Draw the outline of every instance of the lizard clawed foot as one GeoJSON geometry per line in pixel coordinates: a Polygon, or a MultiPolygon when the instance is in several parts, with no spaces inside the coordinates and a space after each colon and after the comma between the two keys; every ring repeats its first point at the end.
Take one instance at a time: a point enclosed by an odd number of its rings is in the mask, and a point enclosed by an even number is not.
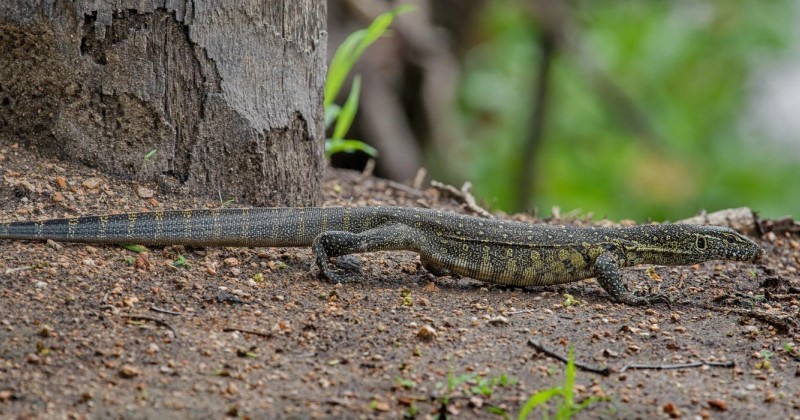
{"type": "Polygon", "coordinates": [[[665,303],[671,309],[672,302],[670,298],[666,295],[659,293],[652,293],[642,296],[637,296],[632,294],[628,294],[621,296],[616,299],[618,302],[633,306],[637,306],[650,305],[658,303],[665,303]]]}
{"type": "Polygon", "coordinates": [[[361,260],[357,257],[353,255],[344,255],[336,258],[336,267],[347,274],[351,276],[356,275],[360,275],[362,272],[362,264],[361,260]]]}
{"type": "Polygon", "coordinates": [[[355,280],[362,272],[362,265],[360,259],[352,255],[344,255],[336,258],[335,264],[328,262],[320,266],[320,276],[334,283],[345,283],[355,280]]]}

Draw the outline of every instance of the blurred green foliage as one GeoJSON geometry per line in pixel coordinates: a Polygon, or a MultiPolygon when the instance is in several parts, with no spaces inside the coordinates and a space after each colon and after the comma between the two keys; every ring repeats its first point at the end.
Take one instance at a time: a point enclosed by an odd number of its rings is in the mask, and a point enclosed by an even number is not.
{"type": "Polygon", "coordinates": [[[371,146],[359,140],[345,139],[355,117],[358,107],[361,88],[361,80],[359,75],[355,76],[352,83],[351,90],[343,106],[339,106],[333,102],[337,96],[352,68],[367,48],[386,33],[396,16],[405,13],[413,11],[416,7],[409,5],[403,5],[376,17],[366,29],[358,30],[349,35],[341,45],[336,50],[329,66],[325,84],[324,111],[324,122],[326,129],[334,125],[332,137],[327,139],[325,145],[325,152],[327,158],[336,153],[361,151],[373,157],[377,156],[377,150],[371,146]]]}
{"type": "MultiPolygon", "coordinates": [[[[553,65],[542,143],[536,158],[533,190],[528,208],[547,214],[553,205],[565,211],[576,209],[601,217],[663,220],[689,217],[704,208],[709,211],[747,205],[767,217],[777,217],[800,210],[800,164],[796,157],[765,147],[766,139],[744,133],[741,122],[746,117],[749,82],[757,65],[778,57],[788,43],[794,14],[790,0],[764,2],[738,1],[674,2],[596,1],[570,1],[570,14],[583,48],[557,51],[553,65]],[[586,59],[628,97],[655,136],[645,139],[592,81],[586,69],[586,59]]],[[[508,211],[525,210],[516,208],[520,172],[526,170],[520,151],[529,135],[537,65],[540,55],[538,23],[526,2],[509,0],[488,2],[477,29],[480,42],[466,54],[460,90],[458,115],[466,136],[470,172],[461,174],[474,182],[476,194],[494,207],[508,211]]]]}

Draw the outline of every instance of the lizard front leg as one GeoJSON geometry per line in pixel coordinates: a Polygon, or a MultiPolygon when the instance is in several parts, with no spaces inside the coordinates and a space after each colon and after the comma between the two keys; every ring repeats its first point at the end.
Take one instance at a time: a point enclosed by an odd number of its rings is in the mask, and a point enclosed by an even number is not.
{"type": "Polygon", "coordinates": [[[392,224],[378,227],[358,233],[339,231],[329,231],[319,234],[312,243],[312,250],[322,275],[331,281],[336,283],[350,281],[353,276],[335,268],[330,262],[330,258],[344,256],[350,254],[379,251],[406,250],[419,251],[417,245],[419,232],[408,226],[400,224],[392,224]]]}
{"type": "Polygon", "coordinates": [[[634,306],[651,304],[656,302],[671,303],[668,297],[662,294],[652,294],[644,296],[636,296],[629,292],[622,281],[619,265],[612,254],[607,252],[597,257],[594,263],[594,269],[597,280],[601,286],[611,297],[614,301],[634,306]]]}

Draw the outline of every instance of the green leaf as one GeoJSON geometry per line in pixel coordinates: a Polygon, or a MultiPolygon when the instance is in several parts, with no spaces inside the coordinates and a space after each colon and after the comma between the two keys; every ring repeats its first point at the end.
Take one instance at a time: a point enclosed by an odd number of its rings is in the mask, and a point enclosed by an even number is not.
{"type": "Polygon", "coordinates": [[[472,379],[476,376],[474,373],[468,373],[457,376],[453,376],[452,370],[448,379],[448,388],[451,392],[462,384],[472,379]]]}
{"type": "Polygon", "coordinates": [[[325,154],[329,157],[333,154],[341,152],[346,152],[350,153],[360,151],[365,153],[373,157],[377,156],[378,152],[375,148],[358,140],[336,139],[328,139],[326,142],[326,147],[325,154]]]}
{"type": "Polygon", "coordinates": [[[341,109],[336,120],[336,124],[332,136],[333,139],[343,139],[352,124],[356,114],[358,107],[361,85],[361,80],[360,76],[355,76],[353,82],[351,90],[346,101],[341,109]]]}
{"type": "Polygon", "coordinates": [[[363,53],[365,49],[385,33],[389,26],[397,15],[415,10],[415,6],[409,5],[403,5],[380,15],[365,29],[356,31],[349,35],[336,51],[330,63],[325,86],[325,93],[324,104],[325,108],[332,104],[352,67],[363,53]]]}
{"type": "Polygon", "coordinates": [[[562,389],[558,388],[550,388],[538,392],[530,397],[525,403],[521,409],[517,419],[522,420],[527,418],[534,408],[545,403],[551,399],[559,395],[562,395],[562,389]]]}
{"type": "Polygon", "coordinates": [[[412,380],[403,378],[399,376],[395,378],[395,382],[400,386],[407,390],[408,390],[412,389],[416,387],[416,383],[412,380]]]}
{"type": "Polygon", "coordinates": [[[339,47],[333,57],[329,66],[328,72],[325,84],[325,92],[324,105],[326,108],[332,104],[342,86],[347,75],[355,62],[357,58],[351,58],[357,46],[364,38],[366,30],[358,30],[349,35],[339,47]]]}
{"type": "Polygon", "coordinates": [[[488,413],[496,415],[501,417],[505,419],[509,418],[508,414],[506,412],[503,408],[495,406],[489,405],[485,407],[485,409],[488,413]]]}
{"type": "Polygon", "coordinates": [[[138,253],[147,252],[148,250],[147,248],[141,245],[133,244],[123,244],[122,246],[127,249],[134,252],[138,253]]]}
{"type": "Polygon", "coordinates": [[[172,264],[176,267],[183,267],[187,268],[190,267],[190,264],[186,258],[181,254],[179,254],[177,258],[172,264]]]}

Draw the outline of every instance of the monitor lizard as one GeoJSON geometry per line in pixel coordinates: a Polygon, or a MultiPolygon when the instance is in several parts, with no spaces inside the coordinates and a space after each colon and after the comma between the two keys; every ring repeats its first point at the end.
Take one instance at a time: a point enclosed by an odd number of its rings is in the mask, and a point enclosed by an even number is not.
{"type": "Polygon", "coordinates": [[[629,292],[622,281],[620,268],[639,264],[688,265],[710,260],[754,261],[764,255],[764,250],[754,242],[731,229],[723,227],[682,224],[655,224],[624,227],[585,227],[542,225],[484,218],[423,208],[377,206],[373,207],[203,209],[102,215],[48,220],[0,223],[0,239],[37,240],[95,243],[157,245],[275,247],[311,247],[322,276],[334,282],[349,281],[354,271],[332,264],[329,258],[374,251],[410,250],[418,253],[424,267],[435,275],[455,274],[493,283],[520,286],[556,285],[594,277],[614,301],[632,305],[670,301],[662,294],[637,295],[629,292]]]}

